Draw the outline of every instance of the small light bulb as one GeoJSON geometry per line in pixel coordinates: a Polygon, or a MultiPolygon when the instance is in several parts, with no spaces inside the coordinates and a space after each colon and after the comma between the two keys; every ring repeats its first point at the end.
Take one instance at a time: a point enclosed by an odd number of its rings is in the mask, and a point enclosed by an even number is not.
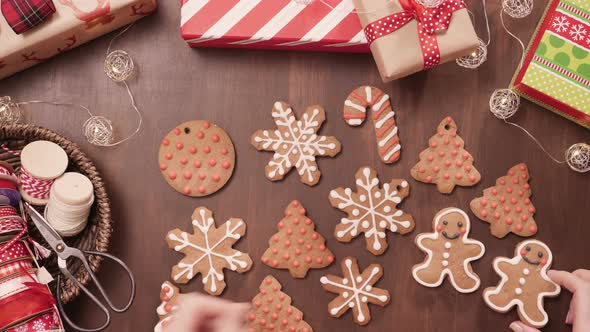
{"type": "Polygon", "coordinates": [[[472,53],[471,54],[472,57],[476,57],[477,56],[477,52],[475,51],[472,53]]]}

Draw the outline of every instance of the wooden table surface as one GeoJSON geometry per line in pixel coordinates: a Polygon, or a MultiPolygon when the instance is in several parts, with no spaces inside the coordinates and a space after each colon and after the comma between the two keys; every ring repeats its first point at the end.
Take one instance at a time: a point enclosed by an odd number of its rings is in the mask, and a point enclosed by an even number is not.
{"type": "MultiPolygon", "coordinates": [[[[85,141],[80,132],[86,113],[73,109],[39,106],[27,107],[27,121],[55,130],[79,143],[96,163],[105,180],[111,198],[115,228],[111,251],[125,260],[136,273],[138,291],[134,306],[125,314],[115,315],[108,331],[151,331],[155,323],[161,283],[169,278],[171,267],[184,256],[167,248],[164,238],[167,231],[178,227],[190,231],[190,215],[196,207],[205,206],[214,211],[218,224],[230,217],[242,217],[248,225],[247,234],[236,247],[250,254],[255,262],[251,271],[243,275],[226,271],[227,288],[222,298],[237,301],[250,301],[264,276],[274,275],[316,331],[504,331],[517,316],[515,312],[503,315],[494,312],[483,303],[481,289],[498,283],[491,264],[495,256],[511,256],[519,237],[512,235],[500,240],[489,234],[488,225],[469,212],[472,222],[472,236],[486,244],[486,255],[473,265],[484,286],[471,295],[458,294],[447,281],[440,288],[428,289],[413,281],[410,268],[424,258],[413,242],[418,233],[431,231],[431,221],[438,209],[453,206],[468,210],[469,202],[516,163],[526,162],[530,167],[539,238],[553,249],[555,269],[590,268],[588,206],[590,174],[580,175],[552,162],[520,131],[492,117],[487,106],[492,90],[507,86],[519,60],[518,44],[503,32],[498,18],[499,2],[490,3],[492,39],[488,61],[476,72],[461,68],[452,63],[388,84],[382,84],[370,55],[203,49],[190,49],[178,35],[179,1],[161,1],[158,13],[141,21],[114,45],[132,53],[141,73],[131,85],[145,118],[141,133],[131,141],[116,148],[96,148],[85,141]],[[372,306],[372,320],[366,328],[353,324],[350,312],[339,319],[329,317],[327,305],[334,297],[323,290],[318,279],[326,273],[340,274],[339,262],[323,270],[312,270],[304,280],[295,280],[285,271],[272,270],[259,261],[287,203],[294,199],[300,199],[339,260],[348,255],[357,257],[362,267],[376,262],[384,265],[384,277],[377,285],[391,291],[393,301],[384,308],[372,306]],[[376,168],[382,179],[408,178],[412,194],[400,205],[416,219],[416,229],[408,235],[388,234],[389,250],[379,258],[366,251],[363,236],[346,245],[333,238],[334,227],[343,214],[329,205],[328,192],[339,186],[353,186],[356,169],[366,165],[376,168]],[[237,168],[225,189],[207,198],[189,198],[172,191],[159,174],[157,155],[161,139],[175,124],[194,119],[207,119],[226,129],[237,149],[237,168]],[[294,170],[281,183],[266,180],[263,169],[272,154],[255,151],[248,139],[256,129],[273,128],[270,112],[275,100],[286,100],[299,112],[312,103],[324,105],[328,117],[321,133],[336,136],[343,143],[342,153],[335,158],[318,158],[323,177],[315,188],[302,184],[294,170]],[[408,173],[443,117],[452,115],[483,179],[473,188],[458,188],[450,195],[439,194],[434,186],[416,182],[408,173]],[[371,123],[360,128],[348,127],[342,118],[342,105],[349,91],[361,84],[377,85],[391,95],[403,144],[401,160],[393,165],[384,165],[377,156],[371,123]]],[[[89,105],[94,111],[112,118],[120,136],[134,129],[136,119],[123,88],[112,83],[102,72],[103,57],[111,34],[0,82],[0,95],[10,95],[21,101],[34,99],[69,101],[89,105]]],[[[590,140],[589,130],[528,102],[524,102],[514,120],[534,133],[553,154],[561,155],[570,144],[590,140]]],[[[564,322],[571,295],[566,291],[558,298],[545,301],[551,320],[545,331],[569,331],[564,322]]],[[[537,1],[531,17],[507,23],[527,43],[547,1],[537,1]]],[[[127,284],[115,267],[104,265],[99,275],[114,296],[122,301],[127,284]]],[[[86,300],[78,300],[67,310],[84,324],[98,323],[100,315],[86,300]]],[[[186,292],[203,290],[199,276],[181,288],[186,292]]],[[[481,4],[471,4],[477,18],[482,18],[481,4]]],[[[478,19],[477,31],[484,34],[483,19],[478,19]]]]}

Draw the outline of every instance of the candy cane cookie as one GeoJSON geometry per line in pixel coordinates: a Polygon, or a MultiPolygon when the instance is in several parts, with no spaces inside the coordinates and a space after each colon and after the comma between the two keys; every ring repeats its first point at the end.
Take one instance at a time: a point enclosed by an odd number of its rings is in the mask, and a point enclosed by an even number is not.
{"type": "Polygon", "coordinates": [[[351,92],[344,103],[343,115],[346,122],[351,126],[357,126],[363,123],[366,117],[367,109],[371,109],[377,143],[378,152],[381,159],[384,163],[393,163],[399,159],[401,147],[395,120],[395,113],[392,109],[389,96],[379,89],[371,86],[361,86],[351,92]]]}

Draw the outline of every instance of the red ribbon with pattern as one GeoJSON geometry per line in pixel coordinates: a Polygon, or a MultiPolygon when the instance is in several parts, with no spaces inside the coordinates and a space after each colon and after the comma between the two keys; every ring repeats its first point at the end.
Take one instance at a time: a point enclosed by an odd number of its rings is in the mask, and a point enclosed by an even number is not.
{"type": "Polygon", "coordinates": [[[465,8],[465,3],[461,0],[444,0],[439,6],[431,8],[423,6],[412,0],[399,0],[404,11],[395,13],[377,20],[367,25],[364,30],[369,43],[396,31],[409,22],[413,20],[417,20],[417,27],[424,63],[424,69],[432,68],[440,63],[440,52],[435,34],[447,30],[454,12],[461,9],[465,8]]]}

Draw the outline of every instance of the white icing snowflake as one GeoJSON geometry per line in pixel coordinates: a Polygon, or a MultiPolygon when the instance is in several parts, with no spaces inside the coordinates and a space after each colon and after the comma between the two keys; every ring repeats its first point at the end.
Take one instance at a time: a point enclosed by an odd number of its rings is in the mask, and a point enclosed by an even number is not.
{"type": "Polygon", "coordinates": [[[301,178],[301,181],[309,185],[314,185],[319,181],[320,173],[315,160],[317,156],[334,156],[340,152],[341,147],[339,141],[331,136],[316,135],[325,119],[325,112],[319,105],[309,107],[303,115],[301,120],[297,120],[288,104],[281,102],[276,102],[273,107],[272,116],[277,126],[277,130],[259,130],[252,135],[252,143],[258,150],[275,151],[265,170],[267,178],[273,181],[280,180],[290,171],[292,167],[296,167],[301,178]]]}
{"type": "Polygon", "coordinates": [[[176,251],[181,252],[187,256],[172,268],[172,278],[179,283],[186,283],[198,273],[202,274],[202,281],[207,292],[213,295],[219,295],[225,287],[223,269],[227,268],[241,273],[249,270],[252,264],[251,258],[246,254],[231,248],[233,244],[245,234],[246,226],[242,219],[232,218],[220,227],[216,227],[211,211],[203,207],[195,209],[192,222],[194,234],[189,234],[178,229],[169,232],[167,238],[168,245],[176,251]]]}
{"type": "Polygon", "coordinates": [[[411,215],[405,213],[396,207],[402,200],[409,195],[409,185],[407,181],[400,179],[396,179],[384,184],[382,189],[379,188],[379,180],[376,176],[376,172],[368,167],[363,167],[357,171],[356,178],[357,192],[353,192],[350,188],[338,188],[330,192],[330,201],[333,206],[347,213],[348,217],[342,218],[340,223],[336,227],[335,235],[339,241],[348,242],[363,231],[367,241],[367,249],[375,255],[381,254],[388,248],[385,230],[402,234],[410,232],[414,227],[414,221],[411,215]]]}
{"type": "Polygon", "coordinates": [[[569,32],[570,35],[574,41],[580,41],[584,39],[587,33],[587,31],[582,24],[575,24],[577,25],[572,25],[572,26],[569,32]]]}
{"type": "Polygon", "coordinates": [[[570,24],[566,16],[556,16],[553,21],[552,24],[553,28],[558,32],[565,32],[567,31],[570,24]]]}

